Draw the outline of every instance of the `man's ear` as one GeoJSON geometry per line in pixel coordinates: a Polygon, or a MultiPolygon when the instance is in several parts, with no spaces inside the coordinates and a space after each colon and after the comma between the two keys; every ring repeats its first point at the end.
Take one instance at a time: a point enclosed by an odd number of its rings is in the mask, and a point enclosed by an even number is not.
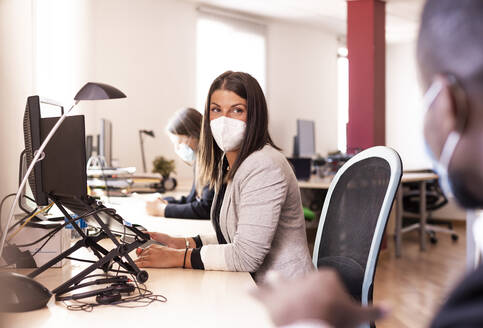
{"type": "Polygon", "coordinates": [[[443,75],[437,75],[433,81],[433,85],[438,83],[442,86],[438,94],[427,110],[424,122],[424,135],[426,140],[434,155],[438,158],[440,155],[445,142],[449,134],[457,129],[457,123],[458,115],[455,103],[452,87],[452,81],[447,77],[443,75]]]}

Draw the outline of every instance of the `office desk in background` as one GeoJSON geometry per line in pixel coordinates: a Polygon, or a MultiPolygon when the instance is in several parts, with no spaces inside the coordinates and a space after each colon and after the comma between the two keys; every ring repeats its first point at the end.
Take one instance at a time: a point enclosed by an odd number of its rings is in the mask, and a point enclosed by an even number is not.
{"type": "Polygon", "coordinates": [[[408,172],[403,174],[401,180],[401,184],[408,183],[417,183],[419,187],[420,202],[419,213],[420,222],[405,228],[402,228],[403,214],[403,190],[401,185],[397,191],[395,206],[396,206],[395,241],[396,256],[400,257],[402,253],[402,235],[415,229],[419,228],[420,238],[420,249],[425,252],[426,248],[426,222],[428,215],[426,208],[426,182],[438,179],[438,175],[434,173],[422,173],[408,172]]]}
{"type": "MultiPolygon", "coordinates": [[[[269,327],[273,326],[262,304],[251,297],[248,291],[256,286],[249,273],[194,270],[186,269],[147,269],[150,276],[145,286],[155,294],[160,294],[168,298],[166,303],[155,302],[145,307],[135,308],[125,308],[118,306],[101,306],[94,308],[92,312],[70,311],[61,303],[55,303],[53,296],[47,308],[29,312],[4,315],[6,328],[21,328],[34,327],[38,328],[117,327],[139,327],[143,325],[155,327],[269,327]]],[[[119,214],[132,223],[140,223],[149,230],[162,232],[177,236],[193,236],[200,233],[213,233],[211,221],[201,220],[167,219],[147,216],[144,211],[144,199],[110,198],[119,214]]],[[[48,288],[53,289],[81,270],[86,267],[86,263],[72,262],[61,268],[52,268],[35,278],[48,288]]],[[[26,274],[32,270],[23,269],[16,272],[26,274]]]]}
{"type": "MultiPolygon", "coordinates": [[[[396,256],[400,258],[402,251],[402,234],[410,231],[419,227],[420,233],[420,247],[423,252],[426,248],[426,238],[425,234],[427,214],[426,207],[426,182],[431,180],[438,179],[437,175],[433,173],[424,173],[404,172],[401,179],[401,184],[412,182],[418,183],[419,185],[421,197],[420,210],[419,215],[421,219],[420,223],[403,230],[402,225],[403,214],[402,189],[400,185],[394,204],[396,210],[395,217],[395,232],[394,230],[396,249],[396,256]]],[[[328,190],[330,186],[333,177],[326,177],[322,178],[314,178],[308,181],[299,181],[299,187],[306,189],[315,189],[328,190]]]]}

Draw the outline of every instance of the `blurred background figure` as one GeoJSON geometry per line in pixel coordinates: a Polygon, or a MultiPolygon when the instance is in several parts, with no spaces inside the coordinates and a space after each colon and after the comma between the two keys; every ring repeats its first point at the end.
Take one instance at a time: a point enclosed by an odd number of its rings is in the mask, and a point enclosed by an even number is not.
{"type": "Polygon", "coordinates": [[[194,175],[192,188],[189,194],[178,199],[171,197],[146,202],[146,210],[149,215],[176,218],[209,219],[214,192],[207,186],[202,187],[199,195],[196,183],[196,167],[195,163],[199,140],[202,120],[202,114],[192,108],[183,108],[175,113],[168,123],[166,129],[174,146],[176,154],[187,164],[193,166],[193,173],[194,175]]]}

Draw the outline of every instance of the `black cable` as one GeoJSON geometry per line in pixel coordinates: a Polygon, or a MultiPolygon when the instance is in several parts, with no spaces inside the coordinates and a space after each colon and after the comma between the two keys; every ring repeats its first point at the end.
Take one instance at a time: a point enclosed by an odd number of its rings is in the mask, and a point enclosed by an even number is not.
{"type": "Polygon", "coordinates": [[[116,272],[117,274],[120,273],[131,274],[133,273],[128,271],[122,270],[118,270],[120,269],[116,270],[111,269],[107,270],[111,272],[116,272]]]}
{"type": "MultiPolygon", "coordinates": [[[[17,247],[24,247],[31,246],[41,241],[46,238],[48,239],[31,255],[34,256],[40,252],[53,237],[60,230],[71,222],[65,222],[65,223],[54,229],[36,241],[28,244],[21,245],[17,245],[17,247]]],[[[121,217],[115,213],[115,209],[109,208],[99,208],[95,210],[87,213],[86,213],[81,216],[74,218],[74,221],[80,220],[82,218],[86,218],[89,216],[102,212],[108,212],[106,213],[114,212],[110,215],[121,217]]],[[[70,259],[77,260],[84,262],[89,262],[88,260],[76,259],[75,257],[70,259]]],[[[126,235],[126,228],[124,225],[124,238],[126,235]]],[[[136,236],[135,234],[130,236],[136,236]]],[[[95,263],[94,261],[89,263],[95,263]]],[[[118,272],[119,274],[119,269],[118,272]]]]}
{"type": "Polygon", "coordinates": [[[32,257],[39,253],[52,238],[53,238],[57,231],[56,232],[51,234],[43,244],[32,254],[32,257]]]}
{"type": "MultiPolygon", "coordinates": [[[[76,289],[78,289],[90,286],[97,285],[112,283],[125,283],[129,282],[129,279],[125,276],[113,276],[105,275],[105,277],[101,279],[97,279],[95,280],[82,283],[79,283],[68,288],[64,291],[63,290],[62,294],[68,293],[76,289]]],[[[85,279],[81,280],[84,281],[85,279]]]]}
{"type": "MultiPolygon", "coordinates": [[[[2,218],[1,214],[4,202],[9,198],[13,196],[16,196],[16,193],[13,193],[9,194],[2,199],[0,203],[0,235],[3,235],[3,230],[1,226],[1,218],[2,218]]],[[[7,228],[8,230],[8,227],[7,228]]]]}
{"type": "Polygon", "coordinates": [[[25,195],[23,195],[23,197],[28,199],[29,200],[33,202],[36,202],[35,199],[32,198],[32,197],[25,195]]]}
{"type": "MultiPolygon", "coordinates": [[[[21,199],[19,199],[18,204],[19,208],[25,213],[29,213],[28,209],[24,208],[22,204],[21,199]]],[[[35,203],[36,203],[35,199],[34,199],[30,197],[25,194],[22,194],[21,196],[35,203]]],[[[51,209],[47,210],[47,213],[49,210],[51,209]]],[[[38,209],[38,207],[35,208],[38,209]]]]}
{"type": "Polygon", "coordinates": [[[85,276],[80,282],[78,282],[74,285],[77,285],[82,282],[82,280],[89,279],[89,278],[104,277],[102,278],[112,277],[105,273],[101,273],[99,274],[94,274],[85,276]]]}
{"type": "MultiPolygon", "coordinates": [[[[48,238],[59,231],[71,222],[65,222],[65,223],[54,229],[45,235],[35,241],[32,242],[27,244],[17,245],[17,247],[26,247],[34,245],[40,242],[46,238],[48,238]]],[[[84,219],[92,215],[102,212],[107,212],[112,210],[114,209],[104,208],[97,209],[86,213],[82,215],[75,218],[74,217],[74,221],[81,220],[79,219],[84,219]]]]}
{"type": "Polygon", "coordinates": [[[69,311],[79,311],[92,312],[93,308],[97,306],[99,306],[102,304],[94,303],[88,303],[76,300],[72,301],[69,302],[73,302],[79,303],[81,304],[68,304],[69,301],[63,301],[63,303],[69,311]]]}
{"type": "MultiPolygon", "coordinates": [[[[139,294],[125,297],[119,301],[109,304],[115,306],[125,308],[131,308],[146,307],[151,304],[155,302],[160,302],[164,303],[167,302],[167,298],[163,295],[155,294],[144,286],[140,287],[134,278],[134,282],[138,293],[139,294]],[[136,305],[129,305],[133,303],[136,305]]],[[[103,304],[85,302],[78,300],[71,300],[67,301],[62,301],[68,310],[75,311],[79,311],[92,312],[94,308],[99,306],[103,304]],[[74,304],[68,302],[73,302],[74,304]]]]}
{"type": "Polygon", "coordinates": [[[69,256],[67,256],[66,259],[74,260],[76,261],[88,263],[97,263],[97,261],[83,259],[71,257],[69,256]]]}
{"type": "MultiPolygon", "coordinates": [[[[167,302],[167,298],[162,295],[158,295],[147,289],[144,284],[138,284],[137,280],[131,272],[121,271],[121,264],[117,261],[117,270],[108,270],[116,273],[114,277],[118,277],[121,272],[127,273],[131,277],[131,281],[135,283],[135,289],[139,293],[136,295],[128,296],[109,304],[114,306],[126,308],[130,308],[145,307],[155,302],[167,302]]],[[[96,307],[103,304],[97,303],[91,303],[73,299],[74,300],[65,300],[64,298],[63,302],[68,310],[91,312],[96,307]]],[[[93,275],[87,276],[78,283],[70,291],[78,288],[82,288],[93,284],[95,283],[89,282],[80,283],[89,278],[101,276],[104,277],[113,277],[106,274],[101,275],[93,275]]],[[[123,232],[125,237],[126,231],[126,227],[124,227],[123,232]]],[[[99,289],[99,295],[102,295],[102,291],[99,289]]]]}
{"type": "Polygon", "coordinates": [[[36,212],[38,211],[38,208],[36,208],[29,213],[13,224],[8,230],[7,234],[11,232],[16,226],[21,224],[24,223],[25,220],[30,217],[36,212]]]}
{"type": "Polygon", "coordinates": [[[28,247],[36,244],[44,240],[45,239],[50,237],[55,234],[67,225],[67,223],[60,225],[49,232],[45,234],[45,235],[34,241],[26,244],[16,245],[18,247],[28,247]]]}

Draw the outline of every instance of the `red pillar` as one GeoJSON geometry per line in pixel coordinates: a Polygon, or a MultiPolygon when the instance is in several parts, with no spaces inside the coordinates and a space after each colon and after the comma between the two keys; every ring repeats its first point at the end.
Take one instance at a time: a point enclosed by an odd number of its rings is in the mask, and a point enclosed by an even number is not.
{"type": "Polygon", "coordinates": [[[385,144],[385,2],[381,0],[347,0],[348,11],[347,20],[347,43],[349,63],[349,121],[347,127],[347,152],[353,152],[357,149],[365,149],[373,146],[385,144]]]}

